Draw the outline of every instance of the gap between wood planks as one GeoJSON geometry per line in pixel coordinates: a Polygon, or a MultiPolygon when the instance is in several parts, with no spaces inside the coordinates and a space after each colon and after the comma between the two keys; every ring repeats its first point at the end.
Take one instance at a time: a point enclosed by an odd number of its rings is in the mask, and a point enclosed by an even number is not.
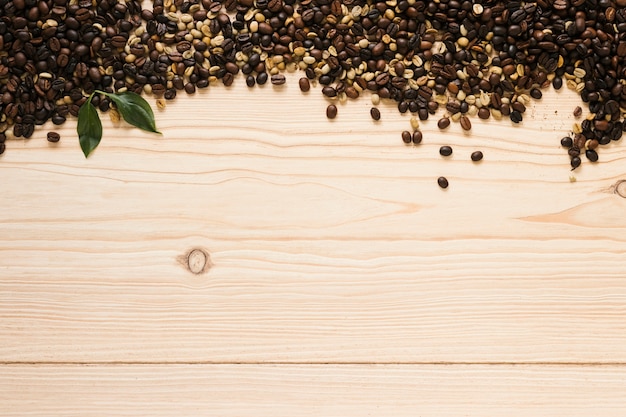
{"type": "Polygon", "coordinates": [[[523,362],[469,362],[455,361],[449,362],[445,361],[437,362],[399,362],[383,361],[379,362],[361,361],[324,362],[256,361],[227,362],[213,361],[168,361],[164,362],[154,361],[91,361],[87,362],[45,361],[0,361],[0,366],[134,366],[175,366],[186,365],[190,366],[225,365],[251,365],[260,366],[264,365],[271,366],[283,365],[288,366],[296,365],[301,366],[346,366],[369,365],[394,366],[506,366],[556,366],[561,367],[565,366],[578,367],[626,367],[626,362],[541,362],[537,361],[523,362]]]}

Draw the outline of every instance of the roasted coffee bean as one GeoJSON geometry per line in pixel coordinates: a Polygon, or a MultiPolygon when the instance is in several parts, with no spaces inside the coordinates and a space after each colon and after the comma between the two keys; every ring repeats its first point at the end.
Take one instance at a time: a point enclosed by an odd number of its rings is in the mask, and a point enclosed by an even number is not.
{"type": "Polygon", "coordinates": [[[338,111],[336,106],[332,104],[328,106],[326,110],[326,115],[328,119],[335,119],[337,115],[338,111]]]}
{"type": "Polygon", "coordinates": [[[372,119],[376,121],[380,120],[381,116],[381,114],[378,108],[374,107],[373,106],[370,110],[370,114],[372,119]]]}
{"type": "Polygon", "coordinates": [[[581,107],[579,106],[578,106],[574,109],[573,114],[576,118],[582,116],[583,111],[581,107]]]}
{"type": "Polygon", "coordinates": [[[304,92],[308,92],[310,89],[310,83],[308,78],[304,77],[303,77],[299,79],[299,86],[301,91],[304,92]]]}
{"type": "Polygon", "coordinates": [[[483,153],[480,151],[476,151],[471,154],[471,160],[475,162],[481,161],[483,158],[483,153]]]}
{"type": "Polygon", "coordinates": [[[519,111],[515,110],[511,112],[510,117],[511,121],[516,124],[521,122],[523,119],[522,115],[519,111]]]}
{"type": "Polygon", "coordinates": [[[407,131],[403,131],[401,135],[402,139],[403,142],[407,144],[411,143],[412,141],[412,136],[411,132],[407,131]]]}
{"type": "Polygon", "coordinates": [[[561,146],[568,148],[571,148],[573,145],[573,141],[571,137],[567,136],[561,139],[561,146]]]}
{"type": "Polygon", "coordinates": [[[463,130],[467,131],[471,130],[472,125],[470,120],[467,116],[463,115],[460,119],[460,124],[463,130]]]}
{"type": "Polygon", "coordinates": [[[595,150],[589,149],[587,151],[586,149],[585,155],[588,160],[592,162],[597,162],[599,158],[598,154],[595,150]]]}
{"type": "Polygon", "coordinates": [[[448,188],[449,184],[448,179],[442,176],[437,179],[437,182],[440,188],[444,189],[448,188]]]}
{"type": "Polygon", "coordinates": [[[450,124],[450,119],[447,117],[442,117],[438,122],[438,128],[442,130],[447,128],[450,124]]]}
{"type": "Polygon", "coordinates": [[[416,145],[421,143],[423,139],[423,135],[422,132],[418,130],[418,131],[413,132],[412,139],[413,144],[417,144],[416,145]]]}
{"type": "Polygon", "coordinates": [[[275,85],[281,85],[285,84],[286,80],[285,76],[282,74],[275,74],[277,75],[272,75],[270,79],[272,84],[275,85]]]}
{"type": "Polygon", "coordinates": [[[56,132],[52,131],[51,131],[47,133],[47,139],[49,142],[54,143],[59,142],[60,138],[60,134],[56,132]]]}
{"type": "Polygon", "coordinates": [[[440,155],[448,157],[446,156],[448,156],[452,155],[453,151],[451,147],[449,146],[441,146],[439,150],[440,155]]]}

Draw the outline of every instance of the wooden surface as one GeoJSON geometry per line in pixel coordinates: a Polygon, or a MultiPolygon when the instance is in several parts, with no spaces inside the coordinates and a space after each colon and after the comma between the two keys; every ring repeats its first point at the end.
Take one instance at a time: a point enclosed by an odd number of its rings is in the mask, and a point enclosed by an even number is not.
{"type": "Polygon", "coordinates": [[[295,75],[283,86],[248,89],[240,78],[231,89],[216,85],[192,97],[180,97],[156,115],[162,138],[105,119],[103,144],[86,160],[79,149],[73,121],[60,128],[61,143],[48,144],[43,128],[29,141],[11,140],[0,159],[2,212],[0,231],[0,414],[11,416],[167,415],[274,416],[451,415],[617,416],[626,414],[626,197],[626,150],[621,142],[601,149],[599,165],[586,163],[573,174],[559,139],[571,130],[577,97],[569,92],[551,92],[530,109],[522,125],[474,119],[472,134],[464,134],[457,123],[439,133],[435,119],[422,123],[424,144],[404,146],[399,133],[410,128],[408,115],[400,115],[391,103],[381,105],[382,121],[371,121],[369,96],[340,105],[338,118],[329,122],[324,115],[327,102],[317,90],[301,94],[295,75]],[[437,149],[444,144],[454,147],[453,157],[443,159],[437,149]],[[442,174],[450,180],[450,189],[440,190],[435,181],[442,174]],[[468,155],[482,149],[486,158],[476,165],[468,155]]]}

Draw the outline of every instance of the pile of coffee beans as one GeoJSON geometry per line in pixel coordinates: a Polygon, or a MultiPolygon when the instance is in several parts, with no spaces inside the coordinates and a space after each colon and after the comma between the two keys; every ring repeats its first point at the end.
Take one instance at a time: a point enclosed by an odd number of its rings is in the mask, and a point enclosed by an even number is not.
{"type": "MultiPolygon", "coordinates": [[[[507,119],[520,124],[531,101],[542,98],[542,90],[552,86],[558,90],[564,85],[577,91],[590,110],[586,118],[574,127],[570,140],[561,140],[570,155],[572,168],[580,166],[582,153],[589,161],[598,161],[597,147],[620,139],[626,126],[623,121],[626,105],[626,0],[543,0],[537,1],[385,0],[157,0],[146,10],[140,1],[44,0],[0,0],[0,152],[4,151],[6,135],[29,138],[36,127],[50,120],[58,126],[70,115],[76,116],[87,96],[97,89],[109,92],[132,91],[170,100],[183,91],[188,94],[219,82],[230,86],[240,72],[249,87],[269,82],[278,87],[286,82],[284,71],[304,71],[298,86],[305,92],[318,83],[324,95],[333,102],[326,111],[329,118],[337,117],[337,103],[357,98],[367,91],[375,107],[383,99],[396,101],[399,112],[410,112],[423,121],[444,108],[438,127],[445,129],[456,121],[466,132],[472,128],[470,117],[507,119]]],[[[402,137],[405,143],[421,143],[422,137],[417,128],[402,137]]],[[[105,96],[95,96],[93,103],[105,112],[113,105],[105,96]]],[[[380,113],[372,109],[372,119],[379,120],[380,113]]]]}

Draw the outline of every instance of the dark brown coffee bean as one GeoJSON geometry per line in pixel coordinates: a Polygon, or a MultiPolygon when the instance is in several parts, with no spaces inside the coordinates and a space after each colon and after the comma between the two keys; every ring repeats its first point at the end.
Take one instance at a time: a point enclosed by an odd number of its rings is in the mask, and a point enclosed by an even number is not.
{"type": "Polygon", "coordinates": [[[448,156],[452,155],[453,151],[451,147],[449,146],[441,146],[439,150],[440,155],[447,157],[448,156]]]}
{"type": "Polygon", "coordinates": [[[376,121],[380,120],[381,116],[381,114],[378,108],[374,107],[373,106],[370,110],[370,114],[372,119],[376,121]]]}
{"type": "Polygon", "coordinates": [[[573,112],[573,115],[577,118],[581,116],[582,116],[583,111],[581,107],[577,105],[573,112]]]}
{"type": "Polygon", "coordinates": [[[471,130],[472,125],[470,120],[467,116],[463,115],[460,119],[460,124],[463,130],[467,131],[471,130]]]}
{"type": "Polygon", "coordinates": [[[272,75],[270,79],[272,84],[275,85],[281,85],[285,84],[286,80],[285,76],[282,74],[274,74],[276,75],[272,75]]]}
{"type": "Polygon", "coordinates": [[[54,143],[59,142],[60,138],[60,134],[56,132],[52,131],[51,131],[47,133],[47,140],[50,142],[54,143]]]}
{"type": "Polygon", "coordinates": [[[483,153],[480,151],[476,151],[471,154],[471,160],[475,162],[481,161],[483,158],[483,153]]]}
{"type": "Polygon", "coordinates": [[[449,184],[448,179],[442,176],[437,179],[437,182],[440,188],[444,189],[448,188],[449,184]]]}
{"type": "Polygon", "coordinates": [[[335,119],[338,113],[337,107],[334,105],[332,104],[328,106],[326,110],[326,115],[328,119],[335,119]]]}
{"type": "Polygon", "coordinates": [[[411,143],[412,141],[412,136],[411,132],[407,131],[403,131],[401,135],[402,139],[403,142],[407,144],[411,143]]]}
{"type": "Polygon", "coordinates": [[[413,132],[412,139],[413,144],[417,144],[416,145],[421,143],[423,139],[423,135],[422,132],[418,130],[418,131],[413,132]]]}
{"type": "Polygon", "coordinates": [[[442,117],[438,122],[438,128],[442,130],[447,128],[450,124],[450,119],[447,117],[442,117]]]}
{"type": "Polygon", "coordinates": [[[303,77],[299,79],[299,86],[301,91],[304,92],[308,92],[310,89],[310,83],[308,78],[304,77],[303,77]]]}

